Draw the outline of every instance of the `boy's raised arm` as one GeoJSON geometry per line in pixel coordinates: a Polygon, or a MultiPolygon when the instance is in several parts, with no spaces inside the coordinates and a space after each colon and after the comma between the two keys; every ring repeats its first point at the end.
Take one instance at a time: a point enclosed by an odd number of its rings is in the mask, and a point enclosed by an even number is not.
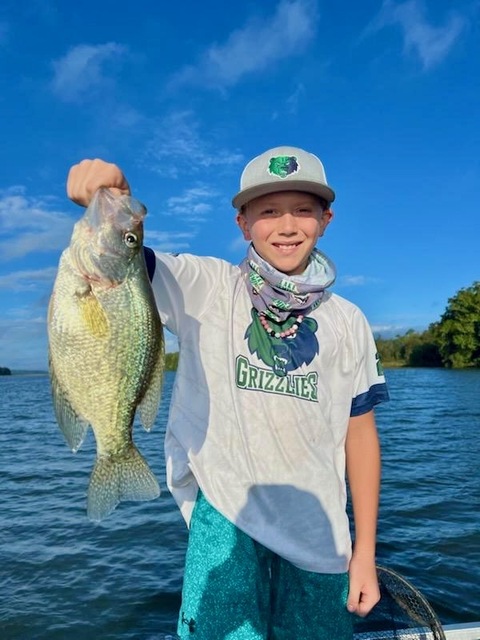
{"type": "Polygon", "coordinates": [[[378,601],[380,596],[376,572],[375,555],[380,479],[380,449],[373,409],[367,413],[350,419],[346,442],[346,455],[347,473],[352,501],[355,530],[355,537],[353,553],[349,568],[349,588],[348,605],[349,610],[364,617],[378,601]]]}
{"type": "Polygon", "coordinates": [[[67,180],[67,194],[69,198],[78,204],[87,207],[95,192],[101,187],[106,187],[110,189],[114,195],[130,195],[130,187],[122,171],[115,164],[106,162],[100,159],[86,159],[72,166],[69,172],[67,180]]]}

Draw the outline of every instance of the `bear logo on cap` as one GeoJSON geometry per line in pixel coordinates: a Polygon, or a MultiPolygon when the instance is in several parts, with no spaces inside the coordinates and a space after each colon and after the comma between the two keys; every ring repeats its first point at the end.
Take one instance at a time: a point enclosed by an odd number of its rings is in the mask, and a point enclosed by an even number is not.
{"type": "Polygon", "coordinates": [[[295,156],[276,156],[271,158],[270,157],[270,161],[268,170],[269,174],[282,178],[282,179],[296,173],[299,169],[299,165],[295,156]]]}

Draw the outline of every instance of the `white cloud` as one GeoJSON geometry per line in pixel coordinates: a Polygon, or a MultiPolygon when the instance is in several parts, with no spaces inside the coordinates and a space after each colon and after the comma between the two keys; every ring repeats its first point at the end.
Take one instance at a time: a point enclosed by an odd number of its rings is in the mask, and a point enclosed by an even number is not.
{"type": "Polygon", "coordinates": [[[50,267],[40,270],[26,270],[14,272],[6,275],[0,275],[0,290],[13,291],[37,291],[39,286],[52,285],[57,272],[57,267],[50,267]]]}
{"type": "Polygon", "coordinates": [[[243,155],[215,145],[211,135],[208,142],[202,138],[199,132],[200,126],[191,111],[180,111],[169,114],[161,121],[157,125],[147,149],[149,168],[167,177],[177,178],[182,168],[187,169],[189,174],[213,167],[235,165],[243,161],[243,155]]]}
{"type": "Polygon", "coordinates": [[[402,3],[397,3],[393,0],[384,0],[380,14],[370,27],[369,31],[375,31],[391,25],[396,25],[400,27],[403,33],[404,41],[404,49],[407,54],[415,53],[420,59],[424,70],[427,70],[439,63],[448,55],[466,25],[466,20],[457,12],[452,11],[442,26],[435,26],[427,21],[423,0],[408,0],[402,3]]]}
{"type": "Polygon", "coordinates": [[[345,275],[347,276],[342,276],[339,281],[339,284],[345,286],[361,286],[365,285],[366,281],[366,280],[365,276],[359,276],[345,275]]]}
{"type": "Polygon", "coordinates": [[[274,15],[262,20],[258,18],[250,21],[242,28],[233,31],[223,44],[213,44],[206,50],[195,65],[186,66],[172,79],[171,87],[188,84],[205,86],[211,88],[224,89],[236,84],[245,76],[263,71],[285,58],[301,54],[314,37],[317,19],[316,0],[280,0],[274,15]]]}
{"type": "Polygon", "coordinates": [[[305,88],[303,84],[299,83],[296,87],[293,93],[287,98],[286,103],[289,113],[294,114],[298,113],[298,108],[300,100],[305,94],[305,88]]]}
{"type": "Polygon", "coordinates": [[[338,286],[354,286],[352,287],[360,286],[364,286],[368,284],[374,283],[379,281],[377,278],[369,277],[362,275],[343,275],[337,281],[338,286]]]}
{"type": "Polygon", "coordinates": [[[115,64],[126,51],[125,46],[112,42],[99,45],[78,45],[70,49],[66,55],[52,62],[54,74],[51,86],[54,93],[64,101],[73,102],[80,100],[89,92],[105,86],[111,86],[112,81],[109,72],[109,65],[115,64]]]}
{"type": "Polygon", "coordinates": [[[63,249],[68,244],[74,222],[67,214],[52,208],[51,200],[47,198],[33,198],[25,195],[25,189],[21,187],[14,187],[6,190],[0,190],[0,261],[7,261],[15,258],[19,258],[34,252],[45,252],[63,249]]]}
{"type": "Polygon", "coordinates": [[[197,186],[188,189],[180,196],[176,196],[172,197],[167,200],[167,208],[166,213],[184,218],[200,220],[204,220],[206,215],[212,210],[212,206],[208,201],[215,197],[217,193],[205,186],[197,186]]]}
{"type": "Polygon", "coordinates": [[[194,238],[194,234],[189,232],[170,232],[148,231],[145,237],[145,244],[155,251],[166,253],[178,253],[186,251],[190,248],[190,240],[194,238]]]}
{"type": "MultiPolygon", "coordinates": [[[[390,339],[395,337],[404,335],[408,331],[412,329],[412,325],[398,324],[372,324],[371,327],[372,332],[376,338],[390,339]]],[[[423,331],[423,328],[417,328],[418,331],[423,331]]]]}
{"type": "Polygon", "coordinates": [[[0,347],[1,359],[0,366],[5,366],[14,369],[47,369],[47,334],[46,319],[44,315],[32,314],[32,310],[18,309],[0,317],[0,347]]]}
{"type": "Polygon", "coordinates": [[[117,104],[113,110],[111,110],[111,123],[114,128],[130,129],[137,128],[146,124],[148,124],[148,119],[140,112],[136,109],[128,105],[117,104]]]}

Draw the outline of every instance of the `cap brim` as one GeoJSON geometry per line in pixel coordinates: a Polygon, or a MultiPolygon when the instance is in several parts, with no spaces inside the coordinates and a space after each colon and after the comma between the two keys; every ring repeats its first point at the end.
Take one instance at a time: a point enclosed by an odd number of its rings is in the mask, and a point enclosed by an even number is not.
{"type": "Polygon", "coordinates": [[[294,180],[288,180],[288,181],[258,185],[241,191],[233,198],[232,203],[235,208],[239,209],[248,202],[258,197],[272,193],[284,191],[301,191],[314,194],[322,198],[331,204],[335,199],[335,193],[330,187],[310,181],[294,180]]]}

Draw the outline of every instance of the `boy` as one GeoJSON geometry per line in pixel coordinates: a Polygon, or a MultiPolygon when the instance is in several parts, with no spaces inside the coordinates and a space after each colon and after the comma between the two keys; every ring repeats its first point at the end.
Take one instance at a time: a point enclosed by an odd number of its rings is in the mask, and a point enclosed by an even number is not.
{"type": "MultiPolygon", "coordinates": [[[[277,147],[253,159],[243,170],[240,192],[233,198],[237,223],[249,245],[247,257],[239,267],[211,257],[156,255],[146,249],[156,299],[164,325],[179,337],[180,353],[165,443],[168,484],[190,529],[178,632],[181,638],[208,640],[292,640],[346,640],[352,637],[352,612],[365,616],[379,599],[375,565],[375,542],[380,470],[380,454],[373,407],[388,396],[371,332],[359,308],[327,290],[335,278],[335,267],[315,246],[333,217],[330,205],[336,196],[327,182],[322,162],[315,156],[295,147],[277,147]],[[355,544],[352,552],[346,505],[345,470],[348,476],[354,514],[355,544]]],[[[99,186],[110,187],[115,194],[130,193],[128,184],[117,166],[89,159],[70,169],[67,190],[71,199],[85,206],[99,186]]]]}

